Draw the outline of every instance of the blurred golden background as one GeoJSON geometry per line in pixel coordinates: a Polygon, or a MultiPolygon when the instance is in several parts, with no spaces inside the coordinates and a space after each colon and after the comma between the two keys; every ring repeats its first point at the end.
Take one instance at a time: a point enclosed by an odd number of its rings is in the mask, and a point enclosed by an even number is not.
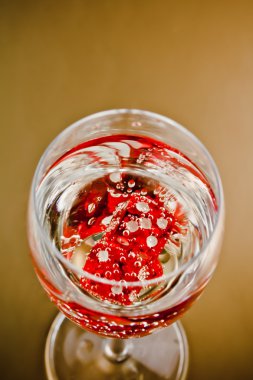
{"type": "Polygon", "coordinates": [[[71,123],[88,114],[101,110],[126,107],[145,109],[169,116],[184,125],[197,135],[210,151],[219,167],[224,186],[226,201],[226,232],[219,266],[214,277],[201,299],[183,319],[190,345],[190,363],[189,380],[230,379],[253,379],[253,290],[252,192],[253,138],[253,1],[143,0],[118,1],[114,0],[28,1],[0,0],[1,82],[0,90],[1,124],[1,255],[0,378],[4,380],[12,379],[43,380],[43,352],[47,331],[56,312],[36,279],[28,254],[26,234],[26,212],[29,187],[37,163],[44,149],[57,134],[71,123]]]}

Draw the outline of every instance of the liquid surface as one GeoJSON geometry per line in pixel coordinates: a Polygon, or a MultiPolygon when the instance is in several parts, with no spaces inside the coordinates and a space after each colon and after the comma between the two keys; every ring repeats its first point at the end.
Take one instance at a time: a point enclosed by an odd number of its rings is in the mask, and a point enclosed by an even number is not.
{"type": "MultiPolygon", "coordinates": [[[[196,165],[179,151],[158,141],[141,137],[125,135],[116,135],[98,139],[81,144],[65,154],[49,169],[40,186],[38,194],[43,212],[44,222],[54,244],[68,260],[77,267],[98,277],[117,281],[117,285],[106,285],[68,271],[71,279],[78,287],[95,298],[119,305],[134,305],[157,296],[162,287],[126,286],[127,282],[150,280],[171,272],[197,254],[212,231],[216,216],[216,202],[211,186],[196,165]]],[[[166,283],[167,292],[174,283],[166,283]]]]}

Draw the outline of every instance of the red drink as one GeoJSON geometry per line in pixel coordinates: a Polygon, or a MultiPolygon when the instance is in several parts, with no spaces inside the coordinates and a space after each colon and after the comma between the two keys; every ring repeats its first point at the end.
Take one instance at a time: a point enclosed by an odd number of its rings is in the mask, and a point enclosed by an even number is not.
{"type": "Polygon", "coordinates": [[[108,336],[119,337],[142,336],[160,327],[167,326],[184,313],[201,292],[207,279],[203,280],[185,297],[176,297],[184,294],[186,273],[179,271],[192,257],[198,253],[212,226],[217,208],[214,194],[206,178],[196,165],[178,150],[150,138],[125,135],[113,135],[93,140],[80,144],[66,153],[51,166],[41,184],[42,191],[51,186],[46,205],[45,219],[52,240],[64,257],[77,268],[77,272],[63,267],[74,286],[90,299],[98,301],[102,309],[95,310],[68,299],[56,286],[48,281],[46,273],[38,272],[39,277],[52,299],[67,316],[86,329],[108,336]],[[207,209],[201,202],[204,197],[206,204],[211,205],[212,213],[205,218],[203,216],[207,209]],[[176,270],[178,274],[168,280],[164,278],[176,270]],[[169,301],[161,308],[159,301],[165,298],[169,301]],[[154,302],[158,305],[155,312],[151,307],[154,302]],[[170,305],[170,293],[174,298],[170,305]]]}

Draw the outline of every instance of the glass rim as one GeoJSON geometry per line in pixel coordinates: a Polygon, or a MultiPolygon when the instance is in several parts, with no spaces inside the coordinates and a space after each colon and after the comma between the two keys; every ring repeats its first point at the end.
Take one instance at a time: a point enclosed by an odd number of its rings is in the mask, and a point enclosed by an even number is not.
{"type": "Polygon", "coordinates": [[[34,207],[36,221],[43,239],[47,247],[49,247],[51,251],[51,256],[55,256],[63,265],[75,273],[84,278],[107,285],[126,287],[140,287],[158,284],[176,277],[183,271],[194,263],[198,258],[202,257],[213,239],[219,223],[223,215],[224,205],[224,197],[222,184],[218,169],[211,155],[203,143],[191,132],[179,123],[170,118],[151,111],[136,109],[121,108],[119,109],[111,109],[94,113],[84,117],[73,123],[67,127],[62,131],[53,139],[44,152],[41,157],[36,168],[32,183],[30,196],[34,207]],[[145,116],[151,119],[156,119],[172,126],[179,130],[190,138],[194,142],[198,145],[206,156],[211,166],[217,185],[217,194],[215,194],[217,198],[218,210],[213,229],[201,248],[197,253],[186,262],[171,272],[155,278],[148,280],[129,281],[123,280],[111,280],[99,277],[79,268],[68,260],[62,254],[51,241],[45,231],[39,217],[39,212],[36,200],[36,189],[40,182],[39,178],[42,166],[45,159],[52,148],[58,141],[82,124],[100,118],[127,114],[145,116]]]}

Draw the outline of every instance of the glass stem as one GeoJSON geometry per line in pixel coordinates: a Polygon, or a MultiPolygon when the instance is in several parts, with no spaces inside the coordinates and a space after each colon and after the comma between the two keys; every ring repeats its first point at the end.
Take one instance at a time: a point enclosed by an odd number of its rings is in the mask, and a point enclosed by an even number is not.
{"type": "Polygon", "coordinates": [[[129,357],[129,352],[128,345],[124,339],[119,339],[115,338],[111,339],[112,338],[108,338],[105,345],[104,352],[105,355],[110,361],[119,363],[125,360],[129,357]]]}

